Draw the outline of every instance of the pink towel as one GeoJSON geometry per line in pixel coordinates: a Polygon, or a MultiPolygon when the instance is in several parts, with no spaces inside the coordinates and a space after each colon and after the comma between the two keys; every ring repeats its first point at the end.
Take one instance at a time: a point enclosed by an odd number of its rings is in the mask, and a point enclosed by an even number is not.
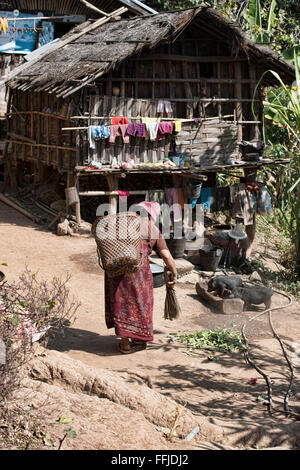
{"type": "Polygon", "coordinates": [[[170,135],[173,133],[174,123],[173,121],[166,121],[164,122],[159,122],[158,126],[157,141],[162,140],[166,138],[166,136],[170,135]]]}
{"type": "Polygon", "coordinates": [[[169,206],[173,208],[174,220],[174,222],[178,222],[182,220],[182,212],[180,204],[178,202],[178,188],[166,188],[165,191],[165,195],[166,201],[169,206]]]}

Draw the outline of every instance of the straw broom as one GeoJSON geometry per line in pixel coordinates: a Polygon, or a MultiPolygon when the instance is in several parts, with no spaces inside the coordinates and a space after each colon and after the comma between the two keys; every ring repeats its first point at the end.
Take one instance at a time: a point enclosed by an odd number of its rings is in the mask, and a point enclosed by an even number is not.
{"type": "Polygon", "coordinates": [[[171,272],[165,269],[166,293],[165,303],[164,310],[164,318],[170,320],[178,319],[181,314],[181,309],[177,299],[174,286],[169,286],[168,287],[167,282],[171,282],[173,280],[173,276],[171,272]]]}

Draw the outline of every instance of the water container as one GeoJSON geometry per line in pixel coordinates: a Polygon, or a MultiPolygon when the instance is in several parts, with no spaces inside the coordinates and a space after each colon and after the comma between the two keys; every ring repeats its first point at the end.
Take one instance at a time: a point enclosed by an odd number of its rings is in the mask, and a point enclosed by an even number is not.
{"type": "Polygon", "coordinates": [[[205,271],[216,271],[217,268],[219,264],[224,250],[220,248],[216,247],[212,247],[214,248],[206,249],[200,249],[199,252],[200,257],[199,258],[199,267],[205,271]]]}
{"type": "Polygon", "coordinates": [[[76,187],[70,187],[65,189],[66,200],[67,202],[67,206],[69,206],[79,202],[79,196],[76,187]]]}

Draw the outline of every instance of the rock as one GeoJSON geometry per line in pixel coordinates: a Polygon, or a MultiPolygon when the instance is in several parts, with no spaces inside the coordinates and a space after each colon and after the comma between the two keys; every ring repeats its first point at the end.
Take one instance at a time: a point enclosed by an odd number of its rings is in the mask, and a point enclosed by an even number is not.
{"type": "Polygon", "coordinates": [[[73,233],[69,224],[69,221],[66,219],[65,218],[62,222],[58,223],[57,228],[57,235],[72,235],[73,233]]]}
{"type": "MultiPolygon", "coordinates": [[[[194,268],[194,265],[187,260],[182,258],[174,259],[177,270],[178,275],[183,275],[192,272],[194,268]]],[[[162,266],[164,265],[164,263],[162,259],[155,255],[151,255],[151,262],[158,264],[162,266]]]]}
{"type": "MultiPolygon", "coordinates": [[[[184,438],[196,425],[200,427],[199,439],[216,440],[218,434],[220,438],[219,430],[209,423],[205,417],[197,416],[171,399],[153,390],[146,384],[148,380],[138,372],[130,371],[119,372],[87,366],[80,361],[74,360],[61,353],[54,351],[47,351],[47,357],[36,357],[30,372],[30,377],[40,383],[63,388],[69,394],[85,395],[118,405],[119,409],[125,408],[127,417],[130,409],[137,418],[143,416],[145,420],[153,425],[172,428],[174,421],[174,414],[178,406],[181,412],[176,429],[177,437],[184,438]]],[[[96,412],[96,408],[89,413],[96,412]]],[[[65,403],[69,403],[66,398],[65,403]]],[[[74,406],[74,414],[76,409],[74,406]]]]}
{"type": "Polygon", "coordinates": [[[237,298],[226,298],[224,299],[211,294],[211,293],[207,292],[207,287],[206,283],[199,283],[199,281],[196,285],[196,292],[200,298],[206,301],[222,313],[225,314],[238,314],[243,312],[244,303],[241,299],[237,298]]]}
{"type": "Polygon", "coordinates": [[[257,271],[253,271],[251,275],[249,276],[249,280],[252,281],[257,281],[262,282],[262,279],[260,275],[257,271]]]}

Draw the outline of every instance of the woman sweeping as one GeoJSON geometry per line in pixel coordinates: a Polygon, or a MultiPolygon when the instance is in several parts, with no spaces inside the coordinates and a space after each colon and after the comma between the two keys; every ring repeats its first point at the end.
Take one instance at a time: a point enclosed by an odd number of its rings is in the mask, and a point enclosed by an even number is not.
{"type": "Polygon", "coordinates": [[[116,335],[122,338],[119,347],[119,351],[123,354],[129,354],[146,348],[147,342],[153,341],[153,279],[149,261],[149,256],[153,250],[162,258],[166,266],[172,272],[172,281],[167,283],[170,285],[175,284],[177,277],[177,272],[174,260],[161,233],[155,224],[160,212],[160,204],[154,203],[144,201],[136,206],[141,210],[141,228],[143,261],[142,265],[137,272],[109,278],[105,274],[105,317],[107,328],[115,328],[116,335]]]}

